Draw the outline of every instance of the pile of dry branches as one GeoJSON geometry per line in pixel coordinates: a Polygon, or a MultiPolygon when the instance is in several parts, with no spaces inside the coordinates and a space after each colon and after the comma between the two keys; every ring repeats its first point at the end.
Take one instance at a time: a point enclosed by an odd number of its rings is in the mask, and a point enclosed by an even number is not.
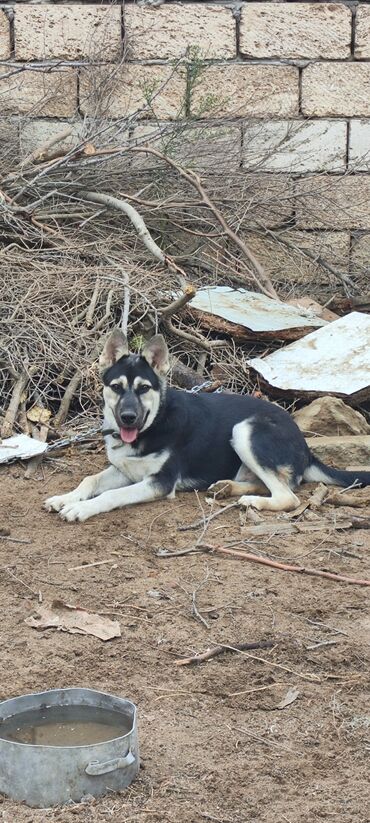
{"type": "MultiPolygon", "coordinates": [[[[252,388],[244,364],[246,355],[264,350],[260,347],[237,348],[232,338],[205,336],[182,309],[200,285],[233,284],[282,298],[296,289],[297,284],[277,274],[272,282],[253,250],[249,236],[265,238],[290,252],[298,273],[300,261],[312,261],[314,279],[318,264],[325,273],[329,292],[353,286],[347,277],[312,251],[296,247],[289,237],[289,218],[282,227],[282,210],[291,197],[291,181],[284,177],[285,195],[278,176],[227,168],[225,149],[202,142],[207,161],[205,173],[198,175],[194,147],[194,126],[176,122],[163,128],[156,123],[139,138],[132,139],[132,126],[143,110],[113,123],[97,116],[84,123],[77,138],[69,126],[20,160],[10,151],[3,159],[0,200],[0,230],[3,238],[0,256],[1,349],[0,354],[0,421],[2,437],[26,427],[27,409],[46,408],[55,431],[66,421],[83,413],[95,416],[101,398],[96,363],[102,336],[117,324],[128,331],[133,349],[139,349],[143,339],[160,328],[167,335],[174,358],[173,383],[190,386],[213,377],[216,364],[222,365],[224,386],[241,392],[252,388]]],[[[196,128],[198,142],[202,137],[201,127],[196,128]]],[[[311,287],[307,281],[300,294],[311,287]]]]}

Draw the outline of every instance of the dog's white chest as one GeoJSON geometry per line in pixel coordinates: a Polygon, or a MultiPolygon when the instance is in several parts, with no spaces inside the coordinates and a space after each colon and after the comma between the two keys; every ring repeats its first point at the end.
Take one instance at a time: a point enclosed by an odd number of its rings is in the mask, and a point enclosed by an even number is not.
{"type": "Polygon", "coordinates": [[[107,453],[109,462],[125,475],[132,483],[136,483],[151,475],[158,473],[168,458],[169,454],[167,450],[143,456],[137,455],[129,444],[124,444],[115,449],[116,442],[115,440],[113,446],[109,443],[107,447],[107,453]]]}

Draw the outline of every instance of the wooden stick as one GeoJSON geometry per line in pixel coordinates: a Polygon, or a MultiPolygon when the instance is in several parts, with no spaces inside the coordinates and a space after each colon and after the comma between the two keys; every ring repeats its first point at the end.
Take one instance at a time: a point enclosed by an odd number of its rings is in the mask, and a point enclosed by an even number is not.
{"type": "Polygon", "coordinates": [[[165,265],[166,259],[164,254],[151,235],[143,219],[139,213],[132,205],[125,201],[104,193],[92,191],[82,191],[79,196],[87,201],[97,203],[111,209],[120,211],[126,215],[134,227],[139,237],[147,249],[152,255],[156,259],[165,265]]]}
{"type": "Polygon", "coordinates": [[[159,310],[160,312],[160,322],[163,318],[167,318],[178,312],[180,309],[193,299],[196,294],[196,288],[192,284],[188,284],[185,289],[182,295],[175,300],[167,306],[159,310]]]}
{"type": "Polygon", "coordinates": [[[23,392],[29,380],[29,376],[25,373],[24,373],[18,377],[13,388],[11,399],[7,410],[4,417],[3,424],[1,428],[1,438],[5,439],[11,436],[14,424],[23,392]]]}
{"type": "Polygon", "coordinates": [[[363,586],[370,586],[370,580],[350,577],[295,565],[286,564],[266,558],[264,558],[254,554],[216,546],[211,547],[206,544],[200,544],[198,548],[204,548],[205,550],[257,563],[281,570],[291,572],[313,576],[321,577],[339,582],[363,586]]]}
{"type": "Polygon", "coordinates": [[[172,323],[168,316],[161,321],[166,328],[174,335],[183,339],[202,348],[207,352],[212,352],[216,347],[224,346],[224,341],[210,341],[203,337],[197,334],[192,334],[176,327],[172,323]]]}
{"type": "Polygon", "coordinates": [[[65,421],[69,411],[70,405],[75,393],[79,387],[83,377],[81,370],[76,370],[68,384],[60,404],[59,409],[54,419],[54,426],[57,430],[65,421]]]}
{"type": "Polygon", "coordinates": [[[260,641],[253,643],[247,643],[235,644],[231,647],[220,645],[214,647],[194,656],[175,660],[175,665],[180,666],[189,665],[194,663],[198,664],[228,651],[235,651],[233,652],[248,650],[252,650],[266,648],[270,648],[275,645],[274,641],[260,641]]]}
{"type": "Polygon", "coordinates": [[[55,135],[33,151],[33,152],[25,157],[21,164],[23,170],[27,166],[35,162],[35,161],[42,162],[48,159],[48,150],[57,144],[71,136],[73,131],[71,127],[69,127],[59,134],[55,135]]]}
{"type": "Polygon", "coordinates": [[[115,562],[114,558],[110,558],[108,559],[94,562],[86,564],[84,564],[68,568],[68,571],[80,570],[84,569],[98,566],[109,563],[114,564],[115,562]]]}

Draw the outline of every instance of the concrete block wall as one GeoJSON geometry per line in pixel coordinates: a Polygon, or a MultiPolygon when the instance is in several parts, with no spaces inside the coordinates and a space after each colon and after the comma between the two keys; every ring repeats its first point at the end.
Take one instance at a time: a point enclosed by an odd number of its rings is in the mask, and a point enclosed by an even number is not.
{"type": "MultiPolygon", "coordinates": [[[[295,0],[192,0],[156,2],[127,0],[118,2],[10,2],[0,6],[0,144],[17,131],[21,152],[27,152],[72,121],[77,135],[84,117],[95,114],[94,72],[102,89],[115,68],[115,85],[107,92],[104,116],[113,119],[132,115],[140,106],[142,123],[133,129],[134,140],[159,122],[189,121],[188,141],[196,168],[209,174],[212,170],[206,147],[219,156],[220,167],[261,179],[262,189],[269,176],[289,188],[289,240],[295,236],[299,246],[328,252],[330,264],[344,273],[370,270],[366,255],[370,242],[370,3],[353,0],[299,2],[295,0]],[[148,107],[148,88],[154,97],[148,107]],[[198,73],[194,82],[194,64],[198,73]]],[[[270,241],[251,236],[251,242],[274,273],[278,262],[265,252],[270,241]]],[[[329,275],[311,262],[307,266],[307,277],[325,281],[329,275]]],[[[281,219],[286,228],[286,197],[282,196],[281,219]]],[[[281,273],[287,265],[285,248],[280,247],[281,273]]]]}

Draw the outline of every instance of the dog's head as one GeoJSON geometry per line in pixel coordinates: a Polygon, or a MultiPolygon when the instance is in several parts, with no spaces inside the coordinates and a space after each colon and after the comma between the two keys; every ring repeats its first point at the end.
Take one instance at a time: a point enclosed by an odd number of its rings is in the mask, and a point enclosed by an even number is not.
{"type": "Polygon", "coordinates": [[[140,355],[129,353],[127,340],[120,330],[115,330],[105,344],[99,362],[104,384],[105,416],[106,420],[120,435],[122,441],[126,443],[134,443],[140,434],[151,426],[158,413],[165,389],[165,376],[169,369],[169,359],[167,346],[162,335],[156,335],[145,345],[140,355]]]}

